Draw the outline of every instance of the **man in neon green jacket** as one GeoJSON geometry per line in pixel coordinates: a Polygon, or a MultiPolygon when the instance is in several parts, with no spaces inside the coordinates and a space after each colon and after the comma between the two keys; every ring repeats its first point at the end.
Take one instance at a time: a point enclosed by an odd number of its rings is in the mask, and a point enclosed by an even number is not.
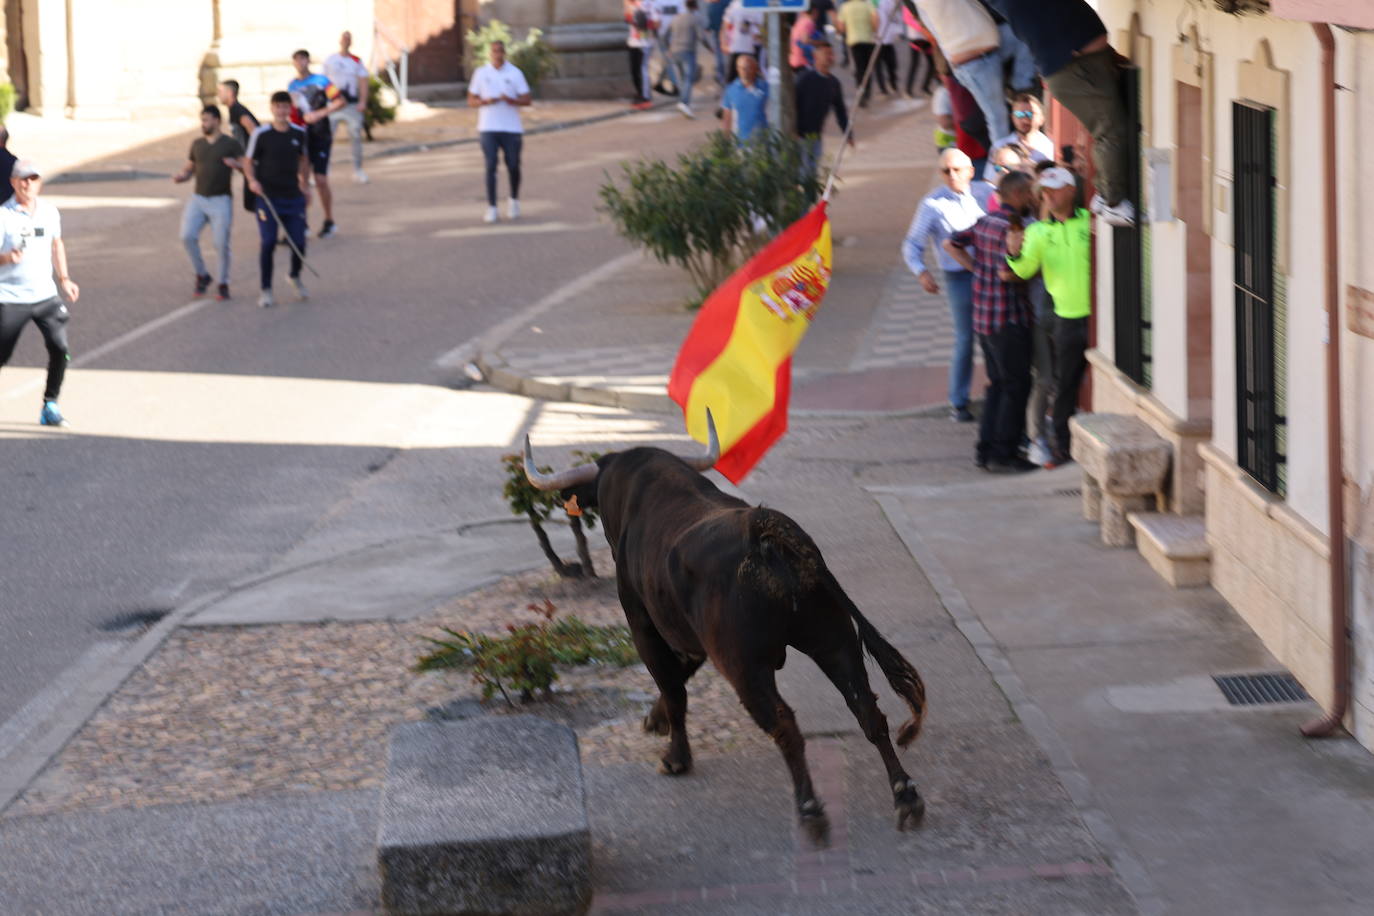
{"type": "Polygon", "coordinates": [[[1008,265],[1017,278],[1028,279],[1041,272],[1047,290],[1054,302],[1055,322],[1053,333],[1057,389],[1052,410],[1054,437],[1048,469],[1069,461],[1069,419],[1076,410],[1079,389],[1085,371],[1092,289],[1091,252],[1091,220],[1088,211],[1074,206],[1076,187],[1074,176],[1067,169],[1052,167],[1041,175],[1039,183],[1049,204],[1049,216],[1023,230],[1011,229],[1007,236],[1008,265]]]}

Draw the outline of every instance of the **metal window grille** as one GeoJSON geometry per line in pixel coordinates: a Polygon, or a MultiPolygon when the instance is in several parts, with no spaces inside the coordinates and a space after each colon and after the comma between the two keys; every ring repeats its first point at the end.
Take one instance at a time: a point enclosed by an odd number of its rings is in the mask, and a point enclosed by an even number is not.
{"type": "Polygon", "coordinates": [[[1287,324],[1276,296],[1274,261],[1275,241],[1275,142],[1273,109],[1236,101],[1233,105],[1234,265],[1238,447],[1240,466],[1265,488],[1281,494],[1285,480],[1283,452],[1280,447],[1285,421],[1280,409],[1281,397],[1276,384],[1283,347],[1277,331],[1287,324]]]}
{"type": "MultiPolygon", "coordinates": [[[[1135,382],[1148,387],[1151,379],[1151,316],[1145,280],[1147,245],[1145,222],[1142,213],[1133,226],[1112,228],[1115,360],[1118,369],[1135,382]]],[[[1125,71],[1124,88],[1129,123],[1135,127],[1126,134],[1126,157],[1129,164],[1126,197],[1143,210],[1140,134],[1140,69],[1132,67],[1125,71]]]]}

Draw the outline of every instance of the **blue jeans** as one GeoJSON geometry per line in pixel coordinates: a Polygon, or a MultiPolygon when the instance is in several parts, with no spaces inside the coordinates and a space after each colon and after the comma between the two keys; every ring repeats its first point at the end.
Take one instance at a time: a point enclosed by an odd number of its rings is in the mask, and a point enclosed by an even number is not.
{"type": "Polygon", "coordinates": [[[1004,23],[999,26],[1000,43],[999,53],[1003,63],[1011,61],[1011,88],[1015,90],[1028,90],[1035,86],[1037,69],[1028,47],[1015,35],[1008,24],[1004,23]]]}
{"type": "Polygon", "coordinates": [[[681,103],[690,106],[693,87],[698,75],[698,66],[696,50],[673,54],[674,70],[673,80],[679,87],[681,103]]]}
{"type": "MultiPolygon", "coordinates": [[[[264,198],[257,198],[258,227],[260,234],[260,288],[264,291],[271,290],[274,257],[277,246],[279,226],[264,198]]],[[[295,247],[304,255],[306,247],[306,233],[307,229],[305,199],[302,195],[288,198],[273,197],[270,201],[281,221],[280,229],[295,243],[295,247]]],[[[299,276],[302,266],[301,259],[293,249],[290,260],[290,277],[299,276]]]]}
{"type": "Polygon", "coordinates": [[[230,234],[232,219],[232,198],[229,194],[210,196],[194,194],[186,202],[181,228],[181,238],[189,256],[197,277],[208,276],[209,272],[202,257],[199,242],[200,235],[206,223],[210,223],[214,243],[219,260],[219,282],[227,285],[230,271],[230,234]]]}
{"type": "Polygon", "coordinates": [[[485,182],[488,205],[495,208],[497,200],[497,184],[498,152],[504,156],[510,183],[510,198],[518,201],[521,177],[521,167],[520,160],[523,142],[523,134],[514,132],[482,131],[479,135],[479,142],[485,158],[485,182]]]}
{"type": "Polygon", "coordinates": [[[955,341],[950,364],[948,390],[949,402],[954,408],[967,407],[969,398],[973,365],[973,339],[972,320],[973,298],[973,277],[971,272],[960,270],[944,272],[946,293],[955,333],[955,341]]]}
{"type": "Polygon", "coordinates": [[[721,42],[721,33],[717,31],[709,31],[709,35],[715,63],[715,79],[718,84],[725,87],[734,77],[726,73],[726,60],[721,42]]]}
{"type": "Polygon", "coordinates": [[[974,98],[984,116],[991,139],[996,140],[1010,133],[1011,128],[1003,81],[1003,59],[1000,50],[993,50],[974,59],[952,67],[953,74],[960,84],[965,87],[974,98]]]}

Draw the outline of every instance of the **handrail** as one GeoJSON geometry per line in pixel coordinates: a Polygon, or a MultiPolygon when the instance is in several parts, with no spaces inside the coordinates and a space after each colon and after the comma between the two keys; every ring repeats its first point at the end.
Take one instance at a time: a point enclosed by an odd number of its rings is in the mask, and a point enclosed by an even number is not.
{"type": "Polygon", "coordinates": [[[374,19],[373,42],[372,51],[373,69],[384,69],[390,78],[391,83],[398,93],[400,102],[404,104],[408,101],[408,65],[410,49],[398,40],[378,21],[374,19]],[[384,40],[399,53],[399,69],[391,54],[383,52],[379,38],[384,40]],[[379,68],[376,63],[380,55],[382,63],[379,68]]]}

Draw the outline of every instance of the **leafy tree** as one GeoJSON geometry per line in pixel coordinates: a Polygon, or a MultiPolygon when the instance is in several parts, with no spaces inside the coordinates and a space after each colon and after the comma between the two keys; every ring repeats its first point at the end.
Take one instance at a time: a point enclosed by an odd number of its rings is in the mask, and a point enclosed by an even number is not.
{"type": "MultiPolygon", "coordinates": [[[[541,491],[530,484],[524,472],[523,455],[509,454],[502,457],[507,478],[502,492],[514,514],[527,516],[545,555],[558,575],[565,578],[596,577],[584,528],[595,528],[598,513],[593,509],[582,509],[582,516],[568,516],[568,523],[575,539],[579,562],[566,563],[558,556],[542,526],[557,511],[563,511],[564,506],[556,491],[541,491]]],[[[594,461],[599,455],[575,450],[572,456],[579,461],[594,461]]],[[[537,469],[545,473],[553,472],[551,467],[542,466],[537,469]]]]}
{"type": "Polygon", "coordinates": [[[655,157],[622,164],[623,184],[609,180],[600,187],[601,209],[609,215],[622,237],[644,248],[662,263],[675,263],[688,270],[701,301],[764,244],[805,213],[822,190],[818,175],[803,172],[801,152],[796,140],[774,130],[758,130],[742,145],[725,132],[713,131],[702,145],[678,156],[675,166],[655,157]]]}

